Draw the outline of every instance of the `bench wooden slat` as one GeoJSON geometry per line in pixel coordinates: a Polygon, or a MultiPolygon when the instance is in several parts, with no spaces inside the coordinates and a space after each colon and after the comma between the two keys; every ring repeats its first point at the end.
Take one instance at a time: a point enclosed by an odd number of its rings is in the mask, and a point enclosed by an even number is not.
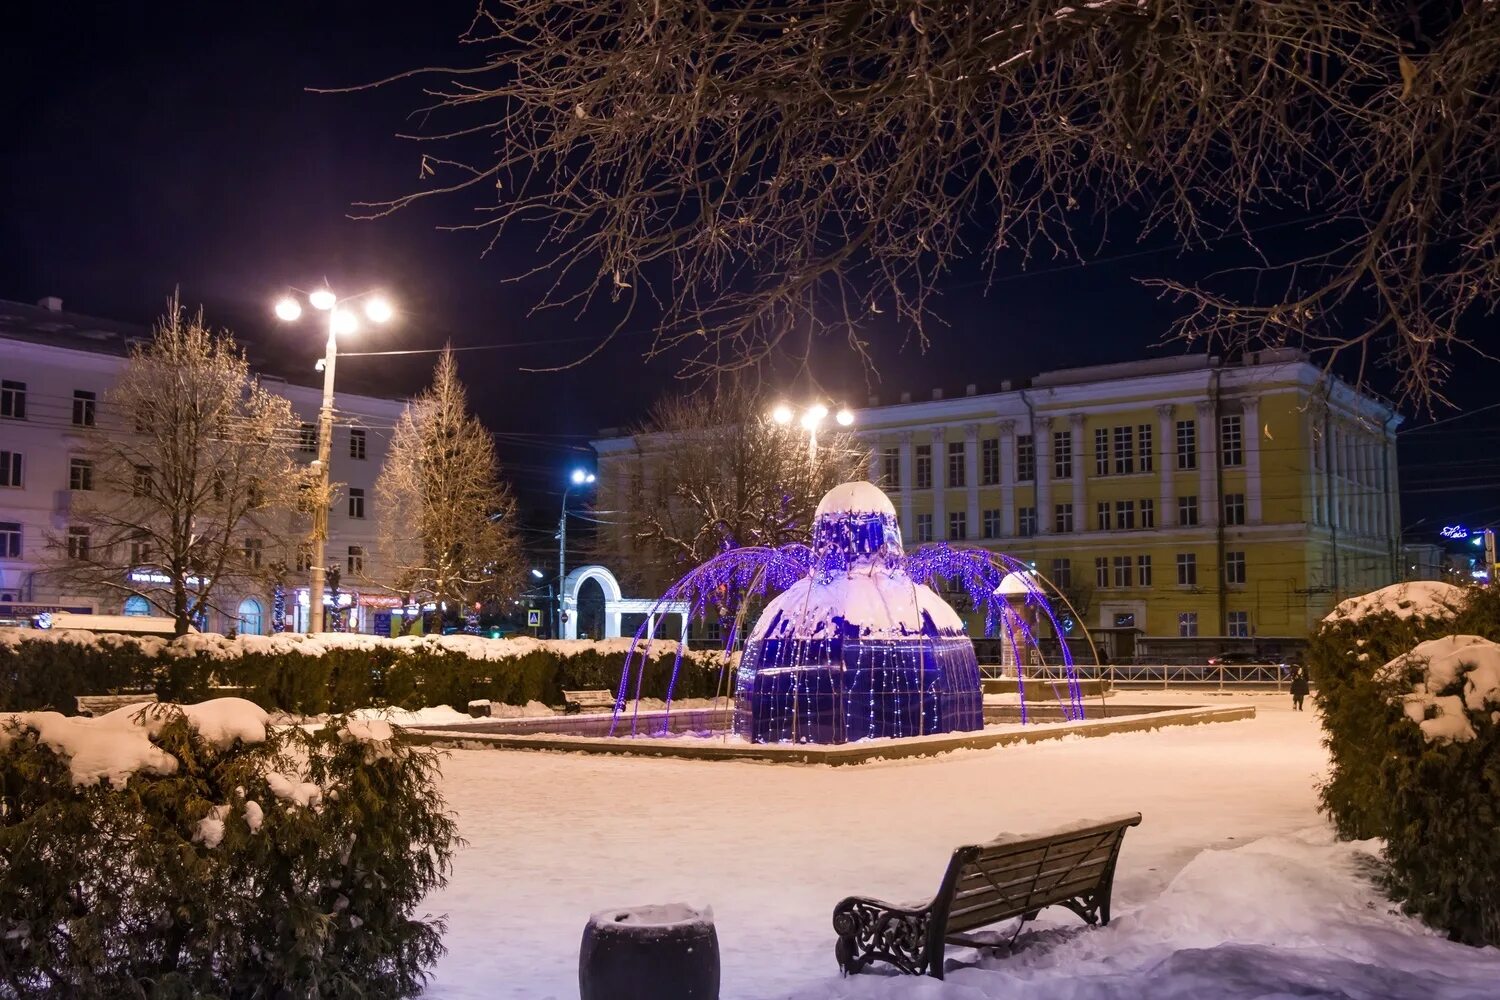
{"type": "Polygon", "coordinates": [[[983,844],[955,849],[937,895],[928,905],[906,908],[863,897],[849,897],[834,909],[834,925],[839,937],[835,952],[843,972],[857,972],[872,960],[886,961],[905,972],[943,977],[943,955],[946,942],[984,944],[966,939],[962,933],[1019,916],[1025,921],[1047,905],[1063,905],[1090,923],[1108,924],[1113,875],[1126,828],[1140,824],[1139,813],[1083,824],[1032,837],[1004,836],[983,844]]]}

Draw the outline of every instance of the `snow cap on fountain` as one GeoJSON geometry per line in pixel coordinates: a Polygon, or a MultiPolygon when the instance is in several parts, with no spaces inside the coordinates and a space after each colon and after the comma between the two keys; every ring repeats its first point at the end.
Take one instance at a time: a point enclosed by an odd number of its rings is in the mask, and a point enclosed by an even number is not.
{"type": "Polygon", "coordinates": [[[864,481],[842,483],[830,489],[821,500],[815,511],[815,520],[827,514],[846,513],[873,513],[896,516],[894,505],[883,491],[871,483],[864,481]]]}

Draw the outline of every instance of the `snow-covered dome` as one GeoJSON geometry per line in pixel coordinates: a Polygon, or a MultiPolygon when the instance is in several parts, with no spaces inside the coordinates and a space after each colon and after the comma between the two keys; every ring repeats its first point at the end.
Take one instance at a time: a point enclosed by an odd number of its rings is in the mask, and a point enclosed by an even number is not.
{"type": "Polygon", "coordinates": [[[938,634],[964,635],[964,622],[951,606],[929,587],[914,583],[903,573],[855,571],[824,582],[813,576],[801,579],[769,603],[751,634],[750,639],[795,637],[818,639],[837,635],[891,638],[938,634]]]}
{"type": "Polygon", "coordinates": [[[815,520],[825,515],[840,513],[872,513],[896,516],[895,507],[883,491],[871,483],[864,481],[842,483],[828,491],[818,504],[815,513],[815,520]]]}
{"type": "Polygon", "coordinates": [[[1023,597],[1033,592],[1036,588],[1034,581],[1025,574],[1013,570],[1003,578],[994,593],[1007,597],[1023,597]]]}

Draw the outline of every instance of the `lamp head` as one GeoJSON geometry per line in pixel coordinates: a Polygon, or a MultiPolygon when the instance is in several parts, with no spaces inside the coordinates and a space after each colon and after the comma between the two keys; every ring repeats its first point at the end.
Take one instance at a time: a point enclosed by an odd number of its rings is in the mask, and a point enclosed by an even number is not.
{"type": "Polygon", "coordinates": [[[335,334],[345,335],[354,333],[359,328],[359,321],[354,313],[346,309],[340,309],[334,312],[332,320],[332,328],[335,334]]]}
{"type": "Polygon", "coordinates": [[[308,299],[310,304],[316,309],[323,311],[331,310],[337,301],[334,293],[329,289],[325,287],[316,290],[309,294],[308,299]]]}
{"type": "Polygon", "coordinates": [[[853,424],[855,420],[855,416],[852,411],[846,408],[841,408],[835,416],[836,422],[841,426],[847,427],[853,424]]]}
{"type": "Polygon", "coordinates": [[[286,322],[292,322],[298,319],[302,312],[300,303],[290,296],[284,296],[275,303],[274,310],[278,318],[286,322]]]}
{"type": "Polygon", "coordinates": [[[374,323],[382,324],[391,320],[394,314],[394,310],[390,301],[383,296],[378,295],[371,298],[366,302],[364,311],[367,318],[374,323]]]}
{"type": "Polygon", "coordinates": [[[785,425],[790,423],[793,418],[793,412],[788,404],[782,403],[774,407],[771,414],[773,421],[779,424],[785,425]]]}

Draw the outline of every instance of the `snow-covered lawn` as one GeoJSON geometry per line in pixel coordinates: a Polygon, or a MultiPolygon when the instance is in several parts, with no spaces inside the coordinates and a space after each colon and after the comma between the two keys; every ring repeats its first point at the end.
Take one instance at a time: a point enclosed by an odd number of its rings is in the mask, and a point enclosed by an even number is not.
{"type": "Polygon", "coordinates": [[[578,943],[589,913],[609,907],[681,901],[712,906],[720,938],[724,998],[906,998],[961,1000],[1004,997],[1133,998],[1308,996],[1444,1000],[1500,994],[1500,951],[1455,946],[1396,913],[1368,883],[1366,848],[1336,843],[1315,808],[1314,785],[1326,765],[1315,714],[1291,712],[1284,696],[1252,698],[1261,711],[1254,721],[956,753],[942,758],[832,768],[494,751],[454,751],[445,762],[445,791],[467,842],[450,885],[429,903],[449,918],[448,949],[427,994],[434,998],[575,998],[578,943]],[[912,901],[931,897],[953,846],[1134,810],[1145,818],[1124,840],[1109,928],[1092,930],[1058,907],[1027,928],[1008,959],[953,948],[947,982],[867,974],[840,980],[833,957],[832,907],[849,893],[912,901]]]}

